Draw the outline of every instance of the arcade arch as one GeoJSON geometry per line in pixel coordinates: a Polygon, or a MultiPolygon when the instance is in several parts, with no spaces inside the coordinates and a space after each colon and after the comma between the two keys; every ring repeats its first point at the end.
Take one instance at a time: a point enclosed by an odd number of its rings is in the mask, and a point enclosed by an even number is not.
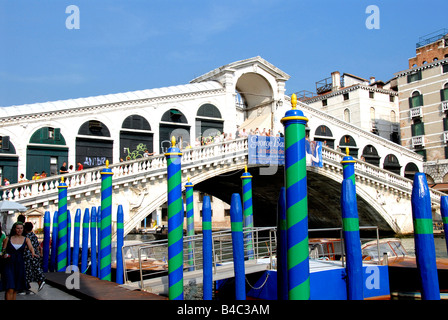
{"type": "Polygon", "coordinates": [[[120,133],[120,159],[127,160],[133,160],[140,157],[142,157],[146,149],[149,153],[153,153],[153,132],[151,131],[151,127],[148,121],[143,117],[139,115],[129,115],[123,122],[122,127],[120,133]]]}
{"type": "Polygon", "coordinates": [[[83,123],[78,131],[78,135],[76,138],[76,163],[80,162],[83,166],[86,169],[98,166],[105,165],[107,160],[112,163],[113,161],[113,141],[109,130],[107,126],[98,120],[90,120],[83,123]]]}
{"type": "Polygon", "coordinates": [[[224,121],[219,110],[214,104],[207,103],[200,106],[197,112],[195,121],[195,125],[196,129],[195,138],[214,136],[223,132],[224,128],[224,121]]]}
{"type": "Polygon", "coordinates": [[[181,145],[184,149],[190,141],[190,126],[185,115],[177,109],[173,108],[165,112],[162,116],[161,121],[159,125],[159,153],[165,153],[171,145],[171,137],[175,136],[178,145],[181,145]]]}
{"type": "Polygon", "coordinates": [[[26,178],[31,180],[35,172],[41,174],[44,170],[47,176],[59,174],[59,168],[63,163],[68,161],[68,153],[69,149],[61,132],[60,128],[48,127],[44,127],[35,131],[31,136],[27,146],[26,163],[26,178]]]}

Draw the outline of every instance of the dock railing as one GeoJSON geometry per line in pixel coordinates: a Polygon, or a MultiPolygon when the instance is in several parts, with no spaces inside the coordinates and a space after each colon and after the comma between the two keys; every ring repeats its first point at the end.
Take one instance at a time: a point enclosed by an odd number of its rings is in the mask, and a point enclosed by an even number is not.
{"type": "MultiPolygon", "coordinates": [[[[125,283],[139,281],[141,289],[146,279],[168,275],[168,239],[150,241],[142,243],[127,245],[122,248],[124,260],[123,265],[125,283]]],[[[269,269],[276,269],[277,237],[277,227],[255,227],[243,229],[245,248],[245,260],[263,261],[269,269]],[[249,242],[247,235],[250,235],[252,240],[249,242]],[[248,251],[250,243],[252,245],[248,251]]],[[[343,228],[322,228],[320,229],[309,229],[309,258],[323,261],[332,260],[341,262],[341,266],[345,268],[345,256],[343,232],[343,228]]],[[[224,230],[212,232],[213,274],[218,272],[218,266],[233,263],[233,251],[231,230],[224,230]]],[[[184,236],[184,276],[189,272],[202,270],[203,264],[202,233],[191,236],[184,236]]],[[[377,226],[360,226],[361,244],[374,240],[379,241],[379,231],[377,226]],[[369,237],[362,236],[367,232],[369,233],[369,237]]],[[[378,244],[378,257],[380,253],[378,244]]]]}
{"type": "MultiPolygon", "coordinates": [[[[167,275],[168,267],[168,240],[164,239],[135,244],[127,245],[122,248],[124,260],[123,265],[125,283],[136,281],[140,281],[141,288],[144,280],[151,278],[167,275]]],[[[245,260],[251,260],[264,259],[265,263],[269,264],[269,268],[273,268],[276,251],[276,227],[256,227],[254,228],[244,228],[243,232],[245,247],[245,260]],[[248,240],[247,235],[250,235],[252,240],[248,240]]],[[[232,237],[231,230],[224,230],[212,232],[213,273],[216,274],[218,266],[231,263],[233,262],[233,256],[232,237]]],[[[203,262],[202,234],[197,234],[192,236],[184,236],[183,243],[184,241],[184,275],[192,271],[202,270],[203,262]]]]}

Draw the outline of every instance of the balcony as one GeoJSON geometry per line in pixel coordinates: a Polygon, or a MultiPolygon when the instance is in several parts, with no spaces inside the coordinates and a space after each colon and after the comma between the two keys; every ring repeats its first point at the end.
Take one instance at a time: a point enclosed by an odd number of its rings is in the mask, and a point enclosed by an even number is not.
{"type": "Polygon", "coordinates": [[[410,109],[410,118],[422,117],[422,107],[414,107],[410,109]]]}
{"type": "Polygon", "coordinates": [[[448,111],[448,100],[446,101],[442,101],[442,110],[443,112],[448,111]]]}
{"type": "Polygon", "coordinates": [[[424,136],[416,136],[412,137],[412,147],[416,148],[417,147],[423,147],[424,145],[424,136]]]}

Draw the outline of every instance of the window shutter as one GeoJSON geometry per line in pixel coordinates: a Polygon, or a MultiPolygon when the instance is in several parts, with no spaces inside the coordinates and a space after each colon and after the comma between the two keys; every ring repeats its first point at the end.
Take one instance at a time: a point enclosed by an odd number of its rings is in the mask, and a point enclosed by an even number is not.
{"type": "Polygon", "coordinates": [[[3,136],[2,139],[2,150],[9,150],[10,146],[9,148],[9,140],[10,142],[9,136],[3,136]]]}
{"type": "Polygon", "coordinates": [[[56,141],[60,141],[61,139],[60,128],[55,128],[54,131],[54,140],[56,141]]]}

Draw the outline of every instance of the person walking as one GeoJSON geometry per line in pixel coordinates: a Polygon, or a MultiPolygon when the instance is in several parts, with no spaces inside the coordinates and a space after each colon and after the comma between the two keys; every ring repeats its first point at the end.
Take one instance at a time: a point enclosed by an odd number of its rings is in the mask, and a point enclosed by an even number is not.
{"type": "Polygon", "coordinates": [[[29,249],[33,257],[36,256],[35,252],[30,240],[23,235],[24,228],[22,222],[16,222],[12,227],[9,237],[6,238],[3,243],[3,252],[2,259],[4,259],[4,268],[2,274],[2,288],[5,292],[5,300],[16,300],[16,296],[18,291],[26,290],[27,288],[24,258],[25,247],[29,249]]]}
{"type": "Polygon", "coordinates": [[[40,245],[37,237],[33,231],[33,223],[27,221],[24,225],[25,236],[29,239],[34,249],[36,256],[33,257],[29,249],[25,249],[24,259],[26,275],[27,284],[29,285],[33,282],[38,282],[38,292],[44,287],[45,283],[45,278],[43,270],[42,265],[41,257],[43,256],[43,249],[40,245]]]}

